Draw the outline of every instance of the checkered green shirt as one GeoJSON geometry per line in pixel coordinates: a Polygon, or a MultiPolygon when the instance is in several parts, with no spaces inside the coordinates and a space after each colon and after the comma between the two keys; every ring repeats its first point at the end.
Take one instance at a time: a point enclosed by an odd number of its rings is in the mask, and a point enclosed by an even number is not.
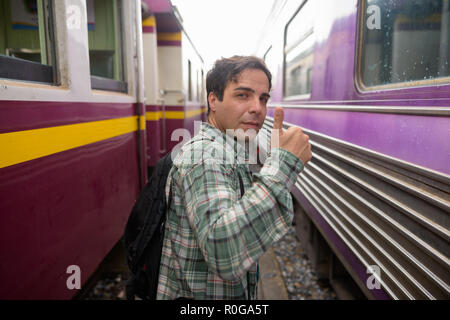
{"type": "Polygon", "coordinates": [[[282,149],[274,148],[259,173],[251,173],[248,162],[236,161],[242,155],[248,159],[248,151],[226,135],[211,125],[203,123],[200,132],[181,148],[175,159],[167,181],[166,196],[172,187],[172,199],[167,215],[161,260],[157,299],[175,299],[179,297],[198,299],[257,299],[258,258],[275,242],[286,234],[293,218],[293,206],[290,191],[303,167],[302,162],[294,154],[282,149]],[[238,172],[242,178],[246,193],[241,197],[238,172]]]}

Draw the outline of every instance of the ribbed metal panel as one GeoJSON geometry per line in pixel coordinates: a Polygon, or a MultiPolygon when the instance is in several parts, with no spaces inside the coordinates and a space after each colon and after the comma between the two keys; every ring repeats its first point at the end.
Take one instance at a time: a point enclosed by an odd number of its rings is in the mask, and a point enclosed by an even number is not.
{"type": "MultiPolygon", "coordinates": [[[[303,128],[304,133],[309,134],[313,153],[313,157],[300,175],[296,186],[316,210],[350,249],[364,266],[376,265],[380,267],[381,273],[380,283],[385,291],[394,299],[450,299],[450,231],[450,178],[446,175],[371,151],[303,128]]],[[[269,137],[273,124],[273,118],[267,117],[261,134],[269,137]]],[[[366,285],[359,279],[355,279],[361,287],[366,285]]],[[[292,126],[285,122],[286,127],[292,126]]]]}

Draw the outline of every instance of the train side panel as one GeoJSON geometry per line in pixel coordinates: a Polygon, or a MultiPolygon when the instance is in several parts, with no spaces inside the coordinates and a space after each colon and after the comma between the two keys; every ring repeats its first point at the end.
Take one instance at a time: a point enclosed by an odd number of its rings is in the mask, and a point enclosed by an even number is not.
{"type": "Polygon", "coordinates": [[[109,65],[93,64],[99,74],[115,76],[116,80],[94,75],[89,67],[91,61],[111,52],[101,47],[101,42],[89,47],[88,37],[94,37],[86,23],[89,19],[85,1],[53,1],[52,16],[57,58],[53,66],[58,78],[53,84],[42,84],[28,81],[0,79],[0,143],[3,157],[0,163],[1,260],[0,269],[2,285],[0,295],[1,299],[67,299],[76,294],[76,281],[67,281],[74,273],[73,265],[80,269],[80,286],[84,283],[122,235],[127,218],[145,178],[145,170],[142,166],[141,137],[145,128],[138,110],[141,103],[137,91],[136,48],[133,44],[137,29],[135,24],[141,4],[137,1],[127,1],[102,12],[100,2],[96,3],[95,28],[99,38],[103,27],[101,15],[107,12],[121,17],[123,30],[116,29],[122,38],[114,50],[121,46],[124,68],[120,72],[119,65],[111,60],[109,65]],[[111,84],[122,92],[104,88],[111,84]]]}
{"type": "MultiPolygon", "coordinates": [[[[269,135],[273,121],[273,106],[284,106],[286,126],[300,126],[310,137],[314,157],[300,176],[293,194],[300,205],[296,217],[296,221],[310,221],[320,233],[333,253],[367,297],[379,299],[441,299],[450,297],[449,238],[450,220],[448,151],[450,147],[448,139],[442,139],[448,135],[450,108],[450,89],[448,76],[401,83],[402,73],[393,76],[392,81],[398,76],[398,83],[365,88],[361,83],[366,80],[361,74],[361,58],[364,47],[360,40],[368,25],[373,29],[365,1],[323,1],[311,11],[316,18],[311,25],[302,25],[301,14],[312,0],[299,3],[292,1],[281,1],[270,18],[260,42],[259,55],[264,56],[269,67],[274,74],[274,90],[264,132],[269,135]],[[290,36],[303,34],[303,39],[291,42],[290,36]],[[297,77],[297,82],[286,83],[290,77],[297,77]],[[303,55],[294,56],[303,50],[303,55]]],[[[418,30],[426,25],[407,28],[416,22],[403,17],[395,22],[393,38],[397,46],[405,46],[400,39],[406,35],[405,30],[418,30]]],[[[390,17],[384,11],[391,10],[391,17],[399,8],[390,8],[387,1],[372,1],[371,5],[379,6],[381,20],[390,17]]],[[[443,1],[441,19],[435,14],[430,21],[443,21],[439,24],[430,24],[434,30],[448,19],[448,9],[443,1]]],[[[325,278],[333,278],[332,258],[321,257],[321,263],[326,266],[325,278]]],[[[300,234],[310,227],[304,225],[297,227],[300,234]]],[[[378,34],[370,43],[375,43],[382,36],[378,34]]],[[[415,75],[409,71],[405,71],[404,77],[415,75]]],[[[401,70],[399,63],[391,68],[401,70]]],[[[393,55],[398,51],[394,46],[393,55]]]]}

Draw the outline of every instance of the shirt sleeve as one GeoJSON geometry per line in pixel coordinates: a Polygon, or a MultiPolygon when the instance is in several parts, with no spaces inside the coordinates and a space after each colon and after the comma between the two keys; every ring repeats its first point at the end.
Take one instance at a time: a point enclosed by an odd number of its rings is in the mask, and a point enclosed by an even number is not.
{"type": "Polygon", "coordinates": [[[293,218],[293,207],[290,190],[303,167],[301,160],[291,153],[283,149],[276,148],[272,150],[271,155],[267,160],[260,172],[253,175],[253,184],[239,200],[240,190],[236,190],[232,170],[225,165],[219,163],[213,159],[208,159],[186,171],[181,177],[179,186],[183,190],[187,214],[190,226],[195,234],[201,251],[209,268],[224,280],[235,280],[241,278],[269,246],[286,234],[293,218]]]}

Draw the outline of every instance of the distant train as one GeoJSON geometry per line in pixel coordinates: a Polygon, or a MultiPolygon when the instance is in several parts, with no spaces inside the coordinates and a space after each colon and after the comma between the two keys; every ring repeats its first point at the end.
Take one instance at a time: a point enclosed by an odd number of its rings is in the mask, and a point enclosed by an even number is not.
{"type": "Polygon", "coordinates": [[[188,128],[192,133],[194,120],[206,119],[203,61],[183,29],[181,18],[169,0],[106,0],[0,0],[0,273],[0,299],[65,299],[73,297],[120,238],[130,211],[140,190],[146,182],[148,169],[177,143],[170,138],[174,128],[188,128]]]}
{"type": "Polygon", "coordinates": [[[257,54],[265,59],[274,79],[272,97],[265,125],[265,134],[270,134],[273,121],[273,107],[284,106],[286,126],[299,126],[310,136],[313,158],[300,175],[293,192],[296,202],[295,218],[297,231],[318,270],[319,278],[328,279],[340,296],[366,297],[372,299],[450,299],[450,291],[450,86],[450,0],[405,1],[401,0],[311,0],[301,1],[277,0],[260,36],[257,54]]]}

